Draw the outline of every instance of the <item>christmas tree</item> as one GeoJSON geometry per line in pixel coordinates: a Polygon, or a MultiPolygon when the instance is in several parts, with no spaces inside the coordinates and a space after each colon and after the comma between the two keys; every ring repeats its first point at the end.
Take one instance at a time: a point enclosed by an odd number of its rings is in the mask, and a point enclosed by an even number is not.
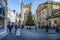
{"type": "Polygon", "coordinates": [[[27,26],[34,26],[35,25],[34,21],[32,17],[32,13],[30,12],[29,12],[28,17],[26,23],[27,26]]]}

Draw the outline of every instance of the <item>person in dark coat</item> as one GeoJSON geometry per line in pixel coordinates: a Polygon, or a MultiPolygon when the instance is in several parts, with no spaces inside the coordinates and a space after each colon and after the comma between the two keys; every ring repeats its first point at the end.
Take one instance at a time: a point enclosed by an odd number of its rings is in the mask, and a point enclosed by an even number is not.
{"type": "Polygon", "coordinates": [[[48,28],[49,28],[47,24],[46,26],[46,32],[48,32],[48,28]]]}
{"type": "Polygon", "coordinates": [[[37,27],[35,25],[35,30],[37,30],[37,27]]]}
{"type": "Polygon", "coordinates": [[[38,27],[40,30],[40,25],[38,27]]]}
{"type": "Polygon", "coordinates": [[[22,25],[22,30],[24,27],[24,25],[22,25]]]}
{"type": "Polygon", "coordinates": [[[11,29],[13,29],[13,23],[11,26],[11,29]]]}
{"type": "Polygon", "coordinates": [[[57,25],[56,30],[56,32],[59,32],[59,27],[58,29],[59,25],[57,25]]]}
{"type": "Polygon", "coordinates": [[[7,26],[7,27],[9,31],[10,34],[11,32],[11,28],[10,21],[7,26]]]}
{"type": "Polygon", "coordinates": [[[17,30],[17,25],[15,25],[15,35],[17,30]]]}

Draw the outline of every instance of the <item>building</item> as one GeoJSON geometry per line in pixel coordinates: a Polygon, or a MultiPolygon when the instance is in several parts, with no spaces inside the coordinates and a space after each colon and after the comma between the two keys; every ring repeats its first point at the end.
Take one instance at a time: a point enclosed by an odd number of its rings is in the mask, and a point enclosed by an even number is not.
{"type": "Polygon", "coordinates": [[[7,33],[7,14],[8,10],[7,5],[7,0],[0,0],[0,38],[6,35],[7,33]]]}
{"type": "Polygon", "coordinates": [[[42,24],[47,25],[48,24],[51,28],[55,23],[60,24],[59,18],[60,19],[59,17],[60,13],[59,15],[60,11],[59,13],[60,9],[60,3],[58,2],[48,1],[39,5],[36,11],[37,16],[37,20],[39,21],[37,21],[38,25],[42,23],[42,24]]]}
{"type": "Polygon", "coordinates": [[[18,14],[16,14],[16,19],[15,23],[18,24],[22,23],[21,22],[21,14],[16,13],[18,14]]]}
{"type": "Polygon", "coordinates": [[[44,4],[40,4],[37,9],[36,11],[37,17],[37,25],[43,24],[46,25],[47,21],[46,19],[47,15],[47,5],[46,4],[48,3],[42,3],[44,4]],[[46,5],[46,6],[45,7],[45,5],[46,5]]]}
{"type": "Polygon", "coordinates": [[[23,1],[21,4],[21,25],[24,24],[25,25],[27,18],[29,11],[31,11],[32,4],[31,3],[26,5],[24,5],[23,1]]]}
{"type": "Polygon", "coordinates": [[[33,17],[34,22],[36,26],[38,26],[37,23],[37,14],[34,14],[33,17]]]}
{"type": "Polygon", "coordinates": [[[7,13],[8,17],[8,22],[11,22],[12,18],[12,14],[10,10],[8,10],[8,15],[7,13]]]}

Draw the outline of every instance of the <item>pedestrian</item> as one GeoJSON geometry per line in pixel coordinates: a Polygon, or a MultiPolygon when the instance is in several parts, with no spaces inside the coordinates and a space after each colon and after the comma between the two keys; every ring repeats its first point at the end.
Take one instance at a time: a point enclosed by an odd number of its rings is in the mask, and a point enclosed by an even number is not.
{"type": "Polygon", "coordinates": [[[13,24],[11,24],[11,29],[13,29],[13,24]]]}
{"type": "Polygon", "coordinates": [[[48,28],[49,28],[47,24],[46,26],[46,32],[48,32],[48,28]]]}
{"type": "Polygon", "coordinates": [[[9,35],[11,32],[11,28],[10,21],[7,26],[7,27],[9,31],[9,35]]]}
{"type": "Polygon", "coordinates": [[[22,30],[24,27],[24,25],[22,25],[22,30]]]}
{"type": "Polygon", "coordinates": [[[20,23],[18,27],[19,29],[20,27],[20,23]]]}
{"type": "Polygon", "coordinates": [[[41,27],[43,30],[43,26],[44,26],[42,22],[41,27]]]}
{"type": "Polygon", "coordinates": [[[31,30],[31,27],[29,27],[29,30],[31,30]]]}
{"type": "Polygon", "coordinates": [[[57,25],[56,30],[56,32],[59,32],[59,25],[57,25]]]}
{"type": "Polygon", "coordinates": [[[40,25],[39,24],[38,29],[40,29],[40,25]]]}
{"type": "Polygon", "coordinates": [[[37,30],[37,26],[35,26],[35,30],[37,30]]]}
{"type": "Polygon", "coordinates": [[[17,30],[17,25],[15,25],[15,35],[17,30]]]}

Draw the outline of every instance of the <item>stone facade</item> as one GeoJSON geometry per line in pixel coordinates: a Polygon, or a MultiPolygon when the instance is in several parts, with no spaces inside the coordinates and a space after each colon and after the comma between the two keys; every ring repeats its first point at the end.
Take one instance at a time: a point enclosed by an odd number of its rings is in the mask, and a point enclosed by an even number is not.
{"type": "Polygon", "coordinates": [[[7,5],[7,0],[0,0],[0,22],[1,20],[0,24],[1,28],[0,26],[0,38],[6,35],[7,33],[7,14],[8,10],[7,5]],[[2,22],[2,23],[1,24],[1,22],[2,22]]]}
{"type": "Polygon", "coordinates": [[[36,27],[37,25],[37,14],[34,14],[33,18],[35,25],[36,27]]]}
{"type": "Polygon", "coordinates": [[[27,18],[29,11],[31,11],[31,8],[32,4],[31,3],[27,5],[24,5],[23,1],[21,4],[21,25],[24,24],[25,25],[27,18]]]}
{"type": "Polygon", "coordinates": [[[20,22],[21,20],[21,14],[16,13],[18,14],[16,14],[16,19],[15,23],[18,24],[22,23],[20,22]]]}
{"type": "MultiPolygon", "coordinates": [[[[36,9],[37,19],[38,20],[37,23],[40,25],[42,23],[45,25],[49,24],[49,21],[50,20],[49,17],[51,17],[53,15],[55,17],[54,14],[57,14],[57,12],[59,12],[60,11],[60,3],[59,2],[52,2],[51,0],[50,2],[45,2],[45,3],[43,3],[38,6],[37,10],[36,9]],[[40,23],[40,24],[39,23],[40,23]]],[[[55,21],[53,19],[55,19],[55,18],[51,18],[51,20],[55,21]]],[[[57,17],[57,20],[58,20],[58,17],[57,17]]],[[[60,21],[59,21],[60,22],[60,21]]],[[[60,23],[59,24],[60,24],[60,23]]]]}
{"type": "Polygon", "coordinates": [[[8,22],[11,22],[12,18],[11,20],[12,17],[11,12],[9,9],[7,16],[8,14],[8,22]]]}
{"type": "Polygon", "coordinates": [[[49,26],[54,27],[54,24],[60,25],[60,17],[55,17],[57,18],[49,18],[48,21],[49,26]]]}

